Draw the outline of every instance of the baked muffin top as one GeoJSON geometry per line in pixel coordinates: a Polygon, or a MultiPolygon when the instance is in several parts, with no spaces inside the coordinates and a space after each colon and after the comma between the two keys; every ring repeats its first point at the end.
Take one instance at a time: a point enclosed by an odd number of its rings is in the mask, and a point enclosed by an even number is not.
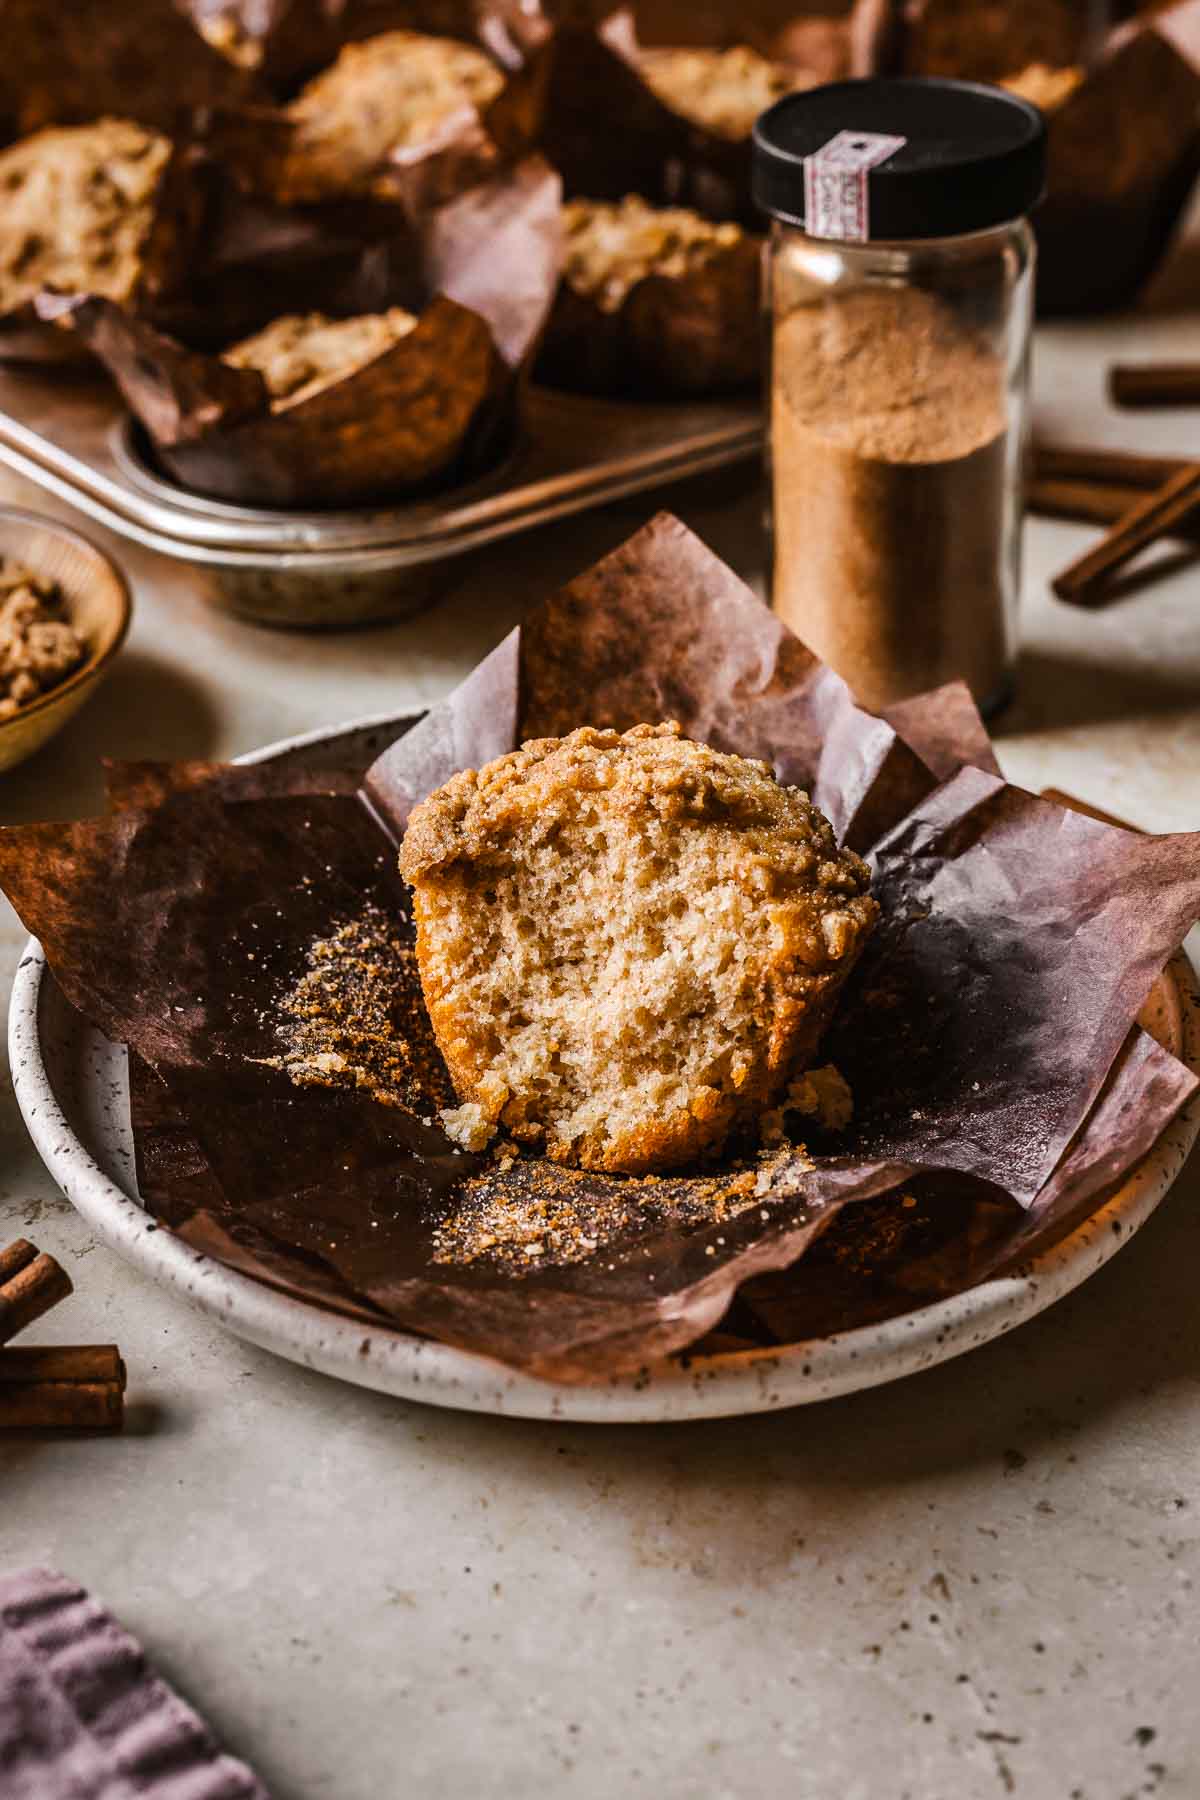
{"type": "Polygon", "coordinates": [[[785,94],[816,85],[817,77],[788,64],[771,61],[745,45],[728,49],[673,47],[643,49],[639,59],[645,79],[663,101],[686,118],[720,136],[738,140],[749,137],[757,116],[785,94]]]}
{"type": "Polygon", "coordinates": [[[487,105],[503,88],[504,74],[485,53],[463,42],[396,29],[345,47],[332,65],[309,82],[286,109],[296,131],[284,173],[284,189],[294,199],[315,199],[368,188],[391,152],[432,143],[450,120],[487,105]]]}

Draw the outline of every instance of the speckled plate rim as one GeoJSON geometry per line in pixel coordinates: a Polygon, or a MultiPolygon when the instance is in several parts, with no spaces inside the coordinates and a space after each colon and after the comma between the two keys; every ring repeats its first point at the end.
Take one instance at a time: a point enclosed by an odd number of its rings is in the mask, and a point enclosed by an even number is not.
{"type": "MultiPolygon", "coordinates": [[[[675,1360],[595,1386],[580,1387],[537,1380],[484,1357],[338,1315],[238,1274],[154,1226],[136,1199],[110,1178],[70,1125],[54,1090],[43,1056],[38,1016],[46,965],[40,944],[31,937],[16,972],[9,1015],[9,1047],[15,1094],[33,1143],[63,1194],[111,1248],[240,1336],[304,1366],[395,1396],[460,1409],[539,1419],[657,1423],[756,1413],[821,1400],[897,1379],[980,1346],[1038,1314],[1101,1268],[1150,1217],[1178,1176],[1200,1132],[1200,1096],[1182,1111],[1116,1193],[1072,1232],[1015,1273],[904,1315],[849,1332],[781,1347],[675,1360]]],[[[1182,949],[1163,975],[1183,1062],[1200,1074],[1200,992],[1195,971],[1182,949]]],[[[382,715],[280,742],[238,759],[249,764],[320,744],[349,731],[391,724],[392,715],[382,715]]]]}

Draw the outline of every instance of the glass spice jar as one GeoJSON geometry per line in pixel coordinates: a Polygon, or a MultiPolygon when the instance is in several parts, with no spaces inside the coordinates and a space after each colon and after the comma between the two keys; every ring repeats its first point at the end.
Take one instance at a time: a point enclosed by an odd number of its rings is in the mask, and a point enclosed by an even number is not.
{"type": "Polygon", "coordinates": [[[985,713],[996,710],[1011,694],[1015,652],[1035,243],[1026,218],[1044,184],[1045,127],[1037,108],[996,88],[952,80],[876,79],[839,83],[786,97],[759,117],[754,136],[754,195],[771,218],[765,285],[769,333],[772,605],[798,636],[843,676],[864,705],[875,709],[956,678],[965,679],[985,713]]]}

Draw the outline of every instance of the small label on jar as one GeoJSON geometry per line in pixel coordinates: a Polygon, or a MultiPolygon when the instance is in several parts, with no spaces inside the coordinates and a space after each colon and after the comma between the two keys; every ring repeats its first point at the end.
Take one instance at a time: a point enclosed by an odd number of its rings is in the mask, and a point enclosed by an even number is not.
{"type": "Polygon", "coordinates": [[[806,230],[813,236],[848,241],[867,241],[870,235],[868,173],[906,144],[905,137],[844,130],[805,160],[806,230]]]}

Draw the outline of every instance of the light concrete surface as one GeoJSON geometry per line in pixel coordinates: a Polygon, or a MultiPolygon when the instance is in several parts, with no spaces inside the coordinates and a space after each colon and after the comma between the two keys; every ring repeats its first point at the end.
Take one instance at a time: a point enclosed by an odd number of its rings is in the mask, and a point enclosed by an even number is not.
{"type": "MultiPolygon", "coordinates": [[[[1200,1640],[1194,1584],[1200,1576],[1199,1170],[1195,1164],[1138,1239],[1083,1289],[1008,1339],[898,1385],[781,1416],[667,1428],[561,1427],[438,1412],[344,1387],[241,1345],[127,1268],[91,1238],[35,1160],[11,1101],[0,1101],[0,1240],[26,1232],[69,1264],[79,1292],[38,1330],[43,1341],[119,1340],[131,1369],[131,1428],[118,1441],[0,1439],[0,1567],[48,1560],[90,1584],[146,1643],[165,1671],[284,1800],[497,1800],[525,1796],[828,1800],[1117,1800],[1200,1795],[1200,1640]]],[[[226,756],[289,733],[439,696],[519,617],[524,606],[629,532],[654,500],[566,523],[473,561],[435,612],[396,627],[326,638],[270,632],[218,616],[179,570],[121,547],[138,608],[129,647],[107,688],[53,747],[0,784],[4,822],[94,809],[99,755],[226,756]]],[[[1046,578],[1089,539],[1085,528],[1036,522],[1029,528],[1020,698],[999,726],[1006,771],[1030,787],[1055,782],[1154,830],[1200,827],[1200,565],[1187,566],[1092,615],[1053,603],[1046,578]]],[[[1200,417],[1112,414],[1103,403],[1101,367],[1115,355],[1196,354],[1196,319],[1176,310],[1177,278],[1137,320],[1049,328],[1038,343],[1038,415],[1055,435],[1159,450],[1200,448],[1200,417]]],[[[750,473],[663,496],[748,576],[760,576],[759,492],[750,473]]],[[[33,489],[4,477],[0,497],[43,506],[33,489]]],[[[2,955],[14,962],[23,934],[5,914],[2,955]]]]}

